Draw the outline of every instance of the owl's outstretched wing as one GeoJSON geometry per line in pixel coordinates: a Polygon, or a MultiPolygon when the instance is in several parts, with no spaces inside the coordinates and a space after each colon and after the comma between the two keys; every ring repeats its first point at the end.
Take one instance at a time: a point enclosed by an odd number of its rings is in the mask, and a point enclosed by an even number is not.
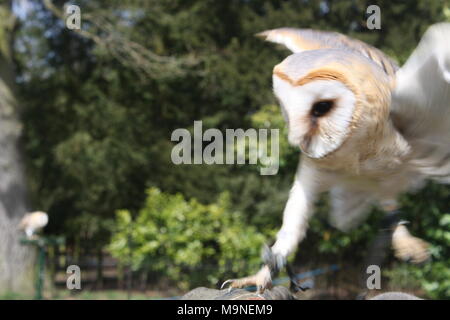
{"type": "Polygon", "coordinates": [[[351,38],[336,32],[322,31],[307,29],[282,28],[264,31],[256,35],[261,37],[267,41],[282,44],[294,53],[310,50],[315,50],[319,49],[330,48],[346,50],[358,53],[368,58],[374,62],[390,76],[393,76],[398,68],[396,64],[380,50],[365,43],[359,40],[351,38]]]}
{"type": "Polygon", "coordinates": [[[396,75],[396,85],[392,97],[391,115],[395,125],[411,144],[415,153],[415,159],[413,163],[418,171],[428,177],[446,183],[450,183],[450,23],[440,23],[429,27],[415,50],[396,75]]]}

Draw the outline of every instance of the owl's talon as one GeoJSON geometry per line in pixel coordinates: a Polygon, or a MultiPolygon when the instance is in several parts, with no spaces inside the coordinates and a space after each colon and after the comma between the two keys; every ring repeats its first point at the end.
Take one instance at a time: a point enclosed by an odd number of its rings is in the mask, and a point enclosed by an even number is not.
{"type": "MultiPolygon", "coordinates": [[[[223,290],[226,285],[232,283],[238,279],[229,279],[225,281],[224,281],[221,286],[220,289],[221,290],[223,290]]],[[[231,284],[228,288],[229,293],[230,292],[232,288],[231,284]]]]}
{"type": "Polygon", "coordinates": [[[404,225],[399,225],[394,232],[392,240],[392,244],[394,249],[394,253],[397,258],[404,261],[409,262],[416,264],[420,264],[425,262],[430,259],[429,247],[428,243],[418,238],[411,235],[408,231],[404,225]]]}
{"type": "Polygon", "coordinates": [[[229,291],[236,288],[244,288],[250,286],[257,286],[257,293],[263,293],[265,289],[270,288],[272,285],[271,274],[270,269],[265,265],[257,274],[250,276],[238,279],[230,279],[225,281],[221,286],[221,290],[225,288],[226,285],[229,285],[229,291]]]}

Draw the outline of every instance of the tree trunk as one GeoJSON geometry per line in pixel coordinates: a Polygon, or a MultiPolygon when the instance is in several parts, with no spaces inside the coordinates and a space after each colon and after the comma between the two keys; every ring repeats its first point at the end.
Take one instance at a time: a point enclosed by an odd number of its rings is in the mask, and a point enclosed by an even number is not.
{"type": "Polygon", "coordinates": [[[11,10],[11,0],[0,3],[0,294],[8,292],[16,292],[27,293],[32,287],[32,264],[34,256],[34,250],[20,244],[21,234],[17,227],[19,222],[27,210],[26,195],[26,186],[22,161],[19,149],[19,139],[21,132],[21,124],[19,118],[17,101],[15,95],[15,84],[12,49],[15,22],[15,18],[11,10]]]}

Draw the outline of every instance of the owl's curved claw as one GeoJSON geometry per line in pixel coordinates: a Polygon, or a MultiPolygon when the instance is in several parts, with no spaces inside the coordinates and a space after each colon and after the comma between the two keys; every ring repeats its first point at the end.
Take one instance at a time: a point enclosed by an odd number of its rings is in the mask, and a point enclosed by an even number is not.
{"type": "Polygon", "coordinates": [[[265,265],[257,274],[242,278],[238,279],[230,279],[225,281],[221,286],[221,290],[225,288],[227,284],[229,292],[233,289],[249,287],[250,286],[256,286],[258,293],[263,293],[265,289],[269,289],[272,285],[272,281],[270,269],[265,265]]]}
{"type": "Polygon", "coordinates": [[[221,286],[221,291],[227,285],[229,285],[229,292],[234,288],[242,288],[250,286],[256,286],[258,294],[262,294],[265,290],[272,287],[272,277],[276,275],[279,271],[285,264],[285,258],[280,255],[275,255],[270,248],[266,245],[264,245],[262,251],[262,259],[265,265],[254,275],[238,279],[229,279],[224,282],[221,286]]]}
{"type": "Polygon", "coordinates": [[[223,290],[224,289],[226,285],[231,283],[231,284],[228,288],[228,292],[229,294],[232,290],[233,289],[232,284],[234,282],[239,279],[229,279],[225,281],[221,284],[220,290],[223,290]]]}
{"type": "Polygon", "coordinates": [[[256,275],[252,276],[246,277],[245,278],[235,279],[229,279],[224,282],[223,283],[220,288],[222,291],[228,284],[228,293],[232,291],[232,289],[244,288],[244,287],[248,286],[252,286],[256,285],[256,280],[254,279],[256,275]]]}

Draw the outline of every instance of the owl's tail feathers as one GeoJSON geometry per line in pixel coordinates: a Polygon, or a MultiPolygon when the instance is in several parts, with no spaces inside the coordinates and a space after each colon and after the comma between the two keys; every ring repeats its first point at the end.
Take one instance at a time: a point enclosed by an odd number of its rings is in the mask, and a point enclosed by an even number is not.
{"type": "Polygon", "coordinates": [[[399,224],[396,228],[392,236],[392,244],[394,251],[395,256],[399,259],[405,261],[411,262],[417,264],[425,262],[430,259],[429,245],[428,243],[418,238],[411,235],[408,230],[403,224],[399,224]]]}

